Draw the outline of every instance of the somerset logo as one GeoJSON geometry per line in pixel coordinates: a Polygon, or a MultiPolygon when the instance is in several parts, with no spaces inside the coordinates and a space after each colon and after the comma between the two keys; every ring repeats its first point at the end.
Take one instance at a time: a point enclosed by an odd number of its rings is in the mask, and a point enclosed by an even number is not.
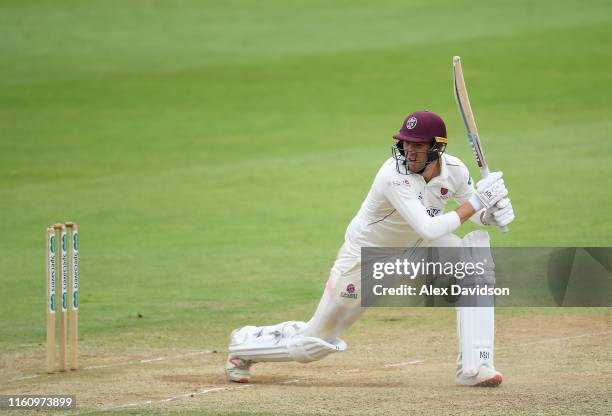
{"type": "Polygon", "coordinates": [[[357,299],[358,295],[356,292],[356,288],[355,288],[354,284],[351,283],[346,286],[346,291],[341,292],[339,296],[347,298],[357,299]]]}
{"type": "Polygon", "coordinates": [[[448,189],[443,187],[440,191],[441,195],[446,195],[448,193],[448,189]]]}
{"type": "Polygon", "coordinates": [[[412,129],[416,126],[417,122],[417,121],[416,117],[413,116],[406,120],[406,128],[408,129],[412,129]]]}

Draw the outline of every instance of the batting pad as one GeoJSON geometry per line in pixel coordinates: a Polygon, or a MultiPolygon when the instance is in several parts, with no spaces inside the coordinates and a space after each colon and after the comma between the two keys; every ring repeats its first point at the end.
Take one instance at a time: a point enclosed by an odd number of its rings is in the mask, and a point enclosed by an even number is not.
{"type": "Polygon", "coordinates": [[[468,377],[476,375],[480,367],[484,365],[494,369],[494,362],[493,358],[494,348],[494,307],[462,307],[457,309],[457,316],[461,363],[463,374],[468,377]]]}
{"type": "Polygon", "coordinates": [[[259,328],[255,327],[246,327],[242,328],[232,335],[232,341],[229,347],[229,353],[242,359],[257,362],[271,362],[294,361],[305,363],[319,360],[332,353],[347,350],[347,344],[342,340],[338,338],[328,342],[316,337],[298,335],[296,331],[305,324],[301,322],[294,322],[289,322],[270,327],[259,328]],[[283,329],[270,331],[266,328],[279,328],[283,329]]]}
{"type": "MultiPolygon", "coordinates": [[[[494,307],[492,306],[494,301],[492,296],[480,296],[475,298],[461,299],[457,302],[457,320],[461,366],[464,376],[470,377],[476,375],[483,364],[494,369],[494,307]]],[[[486,257],[487,263],[484,273],[479,276],[475,275],[464,278],[460,283],[462,287],[472,287],[485,285],[489,287],[495,287],[495,276],[493,259],[490,253],[490,236],[484,231],[480,230],[467,234],[463,239],[464,250],[463,255],[463,261],[483,261],[486,257]]]]}

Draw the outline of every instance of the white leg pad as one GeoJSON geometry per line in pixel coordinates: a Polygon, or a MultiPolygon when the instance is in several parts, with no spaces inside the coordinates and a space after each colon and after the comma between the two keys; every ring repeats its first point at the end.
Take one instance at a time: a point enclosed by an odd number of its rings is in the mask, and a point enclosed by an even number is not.
{"type": "Polygon", "coordinates": [[[229,353],[241,359],[256,362],[271,362],[294,361],[304,363],[319,360],[332,353],[346,350],[347,346],[345,342],[338,338],[328,342],[318,338],[302,336],[297,333],[306,324],[303,322],[289,321],[277,325],[265,327],[257,327],[249,326],[238,329],[232,334],[229,349],[229,353]]]}
{"type": "Polygon", "coordinates": [[[461,366],[464,375],[468,377],[473,376],[477,374],[481,365],[485,365],[493,369],[494,365],[494,307],[463,307],[457,309],[457,313],[461,366]]]}
{"type": "MultiPolygon", "coordinates": [[[[493,300],[487,297],[479,298],[466,303],[473,306],[462,306],[462,299],[457,304],[457,319],[459,342],[459,360],[461,364],[460,370],[464,376],[469,377],[476,375],[483,364],[494,370],[494,313],[493,300]]],[[[462,284],[469,287],[484,285],[494,288],[495,282],[494,263],[489,251],[490,241],[488,233],[480,230],[467,234],[463,240],[466,260],[475,260],[469,258],[474,255],[478,256],[478,260],[482,261],[483,255],[487,260],[487,266],[485,266],[485,272],[482,276],[465,278],[462,284]],[[470,250],[469,246],[479,248],[470,250]]]]}
{"type": "Polygon", "coordinates": [[[290,338],[287,344],[288,352],[295,361],[302,363],[317,361],[334,352],[340,352],[347,349],[347,343],[338,338],[328,342],[316,337],[306,337],[299,335],[290,338]]]}

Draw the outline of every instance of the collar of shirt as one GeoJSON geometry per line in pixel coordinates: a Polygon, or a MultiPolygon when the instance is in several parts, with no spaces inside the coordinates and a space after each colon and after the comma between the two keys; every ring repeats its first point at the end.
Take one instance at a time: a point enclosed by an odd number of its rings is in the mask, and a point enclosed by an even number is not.
{"type": "Polygon", "coordinates": [[[442,154],[440,158],[441,169],[439,177],[445,179],[449,176],[449,169],[447,165],[447,158],[445,154],[442,154]]]}

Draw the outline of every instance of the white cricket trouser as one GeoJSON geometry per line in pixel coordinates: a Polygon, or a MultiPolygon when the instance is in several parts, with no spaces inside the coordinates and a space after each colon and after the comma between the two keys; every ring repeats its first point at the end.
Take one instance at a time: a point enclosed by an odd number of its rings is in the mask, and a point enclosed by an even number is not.
{"type": "MultiPolygon", "coordinates": [[[[337,338],[357,320],[364,313],[367,308],[361,306],[361,264],[360,259],[353,256],[342,246],[328,278],[322,298],[313,316],[307,324],[300,332],[305,336],[313,336],[328,341],[337,338]]],[[[422,246],[441,247],[459,247],[463,244],[461,238],[453,234],[449,234],[422,246]]]]}

